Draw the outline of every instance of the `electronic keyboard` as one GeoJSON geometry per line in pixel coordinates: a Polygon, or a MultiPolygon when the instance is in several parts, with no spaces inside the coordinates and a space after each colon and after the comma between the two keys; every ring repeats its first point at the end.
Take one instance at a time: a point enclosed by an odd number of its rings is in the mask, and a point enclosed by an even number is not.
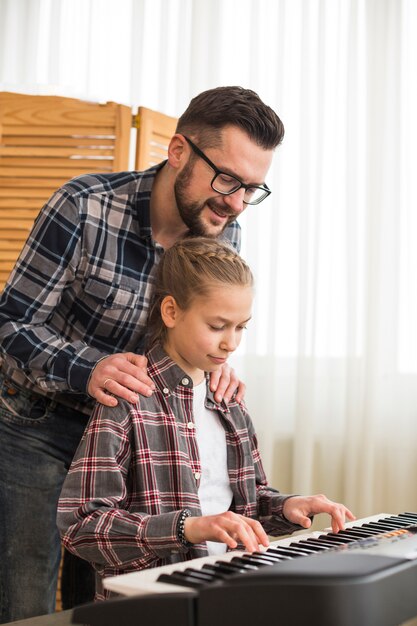
{"type": "Polygon", "coordinates": [[[231,551],[221,556],[211,556],[104,579],[104,588],[128,597],[81,606],[74,609],[73,622],[98,626],[157,626],[165,623],[176,626],[253,626],[258,621],[288,626],[394,626],[417,615],[417,513],[406,512],[398,515],[380,514],[346,524],[346,529],[335,534],[329,529],[294,535],[272,542],[269,547],[258,552],[231,551]]]}

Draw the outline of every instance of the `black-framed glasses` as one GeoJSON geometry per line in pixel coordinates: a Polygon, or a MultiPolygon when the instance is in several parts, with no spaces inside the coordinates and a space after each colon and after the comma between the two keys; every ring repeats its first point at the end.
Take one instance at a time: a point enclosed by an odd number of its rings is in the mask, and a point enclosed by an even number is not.
{"type": "Polygon", "coordinates": [[[263,201],[266,197],[270,195],[271,191],[266,184],[259,186],[245,184],[237,178],[218,169],[214,163],[207,157],[201,149],[190,140],[187,136],[183,135],[184,139],[188,142],[194,153],[206,162],[215,173],[214,177],[211,181],[211,186],[214,191],[223,195],[230,195],[242,188],[245,190],[243,202],[249,205],[256,205],[263,201]]]}

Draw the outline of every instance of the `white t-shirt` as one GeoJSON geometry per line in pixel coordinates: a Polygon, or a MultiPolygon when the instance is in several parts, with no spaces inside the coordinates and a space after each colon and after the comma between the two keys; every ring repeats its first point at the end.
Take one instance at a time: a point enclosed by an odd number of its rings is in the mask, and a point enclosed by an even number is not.
{"type": "MultiPolygon", "coordinates": [[[[205,379],[202,383],[193,387],[193,410],[196,429],[196,435],[201,463],[201,478],[198,492],[202,510],[202,515],[213,515],[225,512],[229,509],[233,498],[227,467],[227,450],[225,432],[217,412],[205,408],[205,401],[207,388],[205,379]]],[[[206,541],[209,554],[222,554],[226,552],[227,548],[226,544],[206,541]]]]}

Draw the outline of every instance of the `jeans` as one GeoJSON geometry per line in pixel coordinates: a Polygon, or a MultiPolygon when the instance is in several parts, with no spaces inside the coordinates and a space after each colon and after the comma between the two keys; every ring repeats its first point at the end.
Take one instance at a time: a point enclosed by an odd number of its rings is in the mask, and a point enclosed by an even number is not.
{"type": "MultiPolygon", "coordinates": [[[[59,535],[56,524],[57,503],[64,479],[87,422],[87,416],[36,394],[20,389],[4,378],[0,371],[0,624],[54,612],[57,580],[61,552],[59,535]]],[[[71,556],[68,569],[63,574],[63,609],[94,598],[94,575],[89,564],[71,556]],[[75,581],[77,586],[69,590],[65,587],[75,581]],[[77,560],[81,565],[81,574],[77,576],[77,560]]]]}

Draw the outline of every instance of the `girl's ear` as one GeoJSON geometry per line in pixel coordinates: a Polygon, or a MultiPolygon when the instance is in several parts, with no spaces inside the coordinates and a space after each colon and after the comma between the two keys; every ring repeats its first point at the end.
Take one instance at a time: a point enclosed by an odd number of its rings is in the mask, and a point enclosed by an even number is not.
{"type": "Polygon", "coordinates": [[[173,296],[169,295],[162,300],[161,305],[161,317],[164,324],[167,328],[171,328],[175,327],[178,318],[179,308],[173,296]]]}

